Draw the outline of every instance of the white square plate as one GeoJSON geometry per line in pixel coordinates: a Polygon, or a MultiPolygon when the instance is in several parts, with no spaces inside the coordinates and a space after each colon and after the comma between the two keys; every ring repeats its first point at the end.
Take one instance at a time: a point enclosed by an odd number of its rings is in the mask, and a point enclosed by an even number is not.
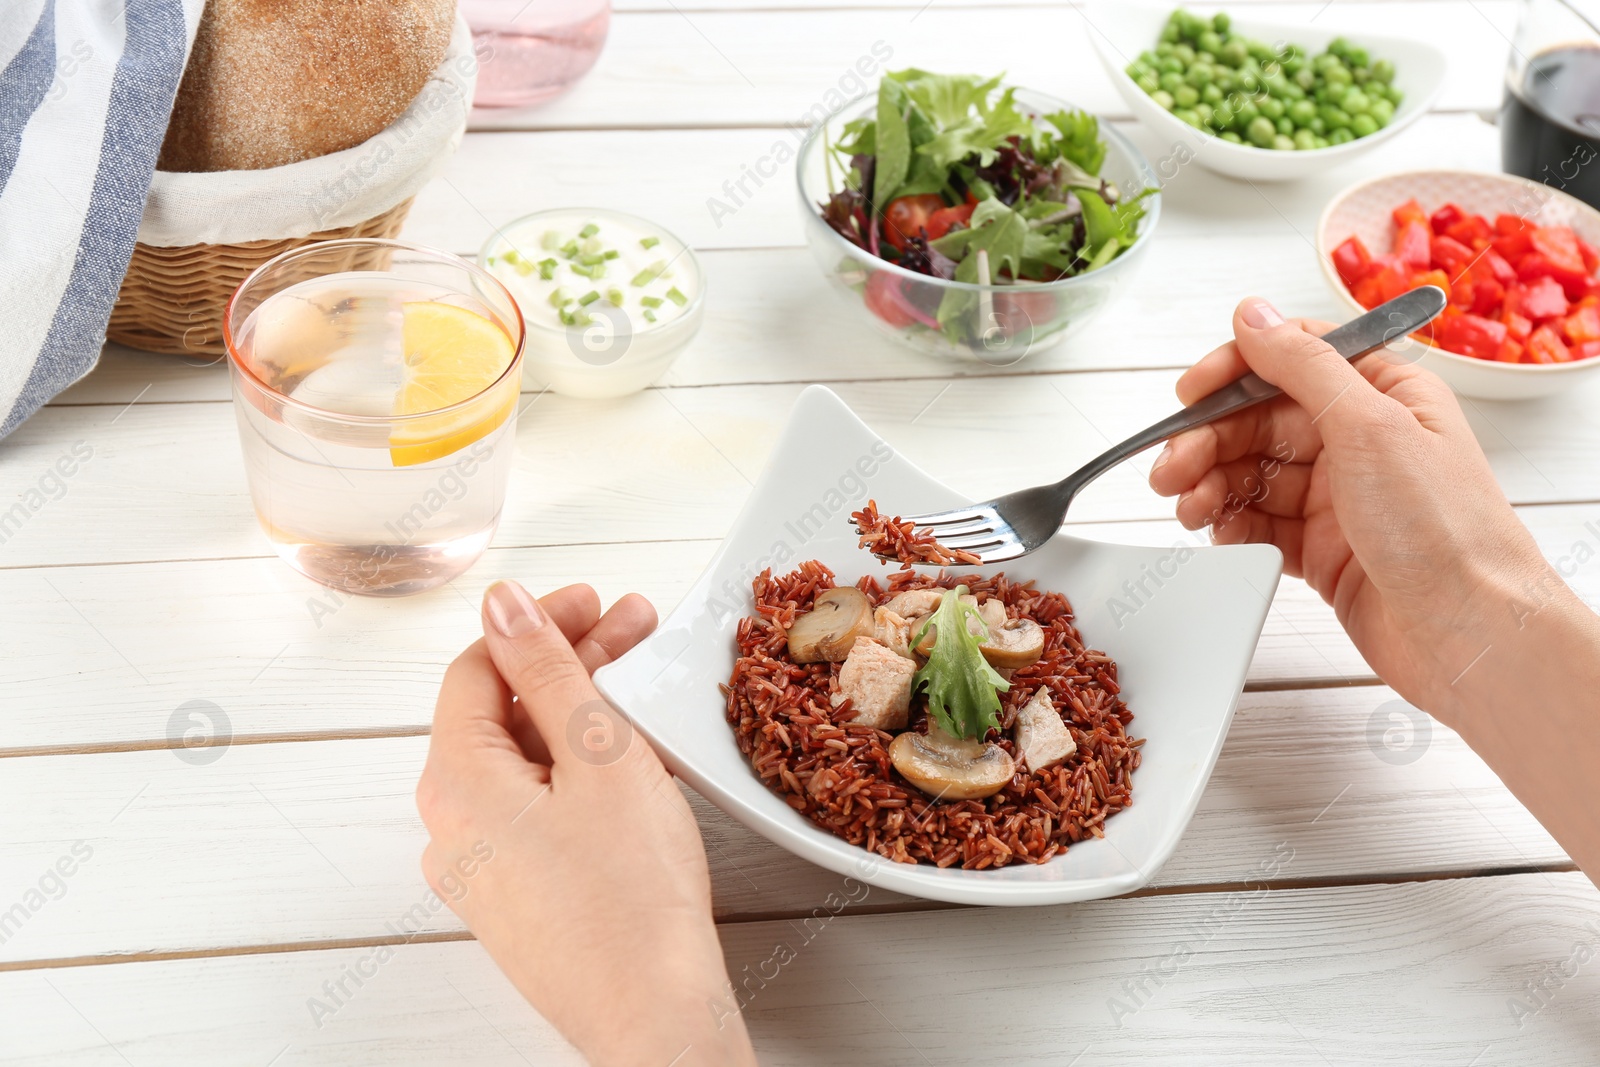
{"type": "Polygon", "coordinates": [[[1098,543],[1060,534],[1039,551],[997,569],[1068,595],[1085,642],[1110,654],[1119,664],[1123,697],[1135,715],[1130,732],[1147,740],[1129,808],[1106,820],[1106,839],[1081,842],[1048,862],[977,871],[889,862],[818,828],[760,781],[736,745],[718,688],[732,673],[738,619],[753,613],[750,579],[768,566],[782,574],[808,559],[819,559],[848,584],[866,573],[892,572],[859,548],[848,515],[873,496],[887,513],[909,514],[968,503],[896,454],[829,390],[813,385],[800,396],[768,466],[742,513],[704,574],[653,635],[594,677],[600,690],[654,746],[670,770],[734,818],[805,859],[883,888],[942,901],[990,905],[1038,905],[1091,899],[1132,891],[1149,881],[1173,851],[1196,807],[1222,745],[1281,571],[1281,554],[1269,545],[1149,548],[1098,543]]]}

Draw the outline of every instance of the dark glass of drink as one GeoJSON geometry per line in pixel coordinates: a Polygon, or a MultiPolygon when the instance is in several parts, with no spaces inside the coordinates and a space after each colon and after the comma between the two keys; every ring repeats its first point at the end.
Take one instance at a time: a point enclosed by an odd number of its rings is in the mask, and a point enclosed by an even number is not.
{"type": "Polygon", "coordinates": [[[1515,82],[1509,78],[1499,120],[1504,171],[1545,183],[1600,209],[1600,43],[1567,44],[1531,56],[1515,82]]]}

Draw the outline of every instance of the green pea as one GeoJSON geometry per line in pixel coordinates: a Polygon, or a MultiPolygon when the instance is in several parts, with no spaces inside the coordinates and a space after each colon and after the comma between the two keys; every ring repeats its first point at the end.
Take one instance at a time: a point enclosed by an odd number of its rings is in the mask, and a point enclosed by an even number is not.
{"type": "Polygon", "coordinates": [[[1262,115],[1274,121],[1284,116],[1286,111],[1285,105],[1279,100],[1269,96],[1261,100],[1258,106],[1262,115]]]}
{"type": "Polygon", "coordinates": [[[1296,149],[1295,142],[1288,136],[1279,134],[1274,137],[1270,147],[1276,150],[1285,151],[1292,151],[1296,149]]]}
{"type": "Polygon", "coordinates": [[[1309,93],[1317,86],[1317,76],[1315,71],[1308,67],[1304,67],[1294,75],[1295,83],[1304,91],[1309,93]]]}
{"type": "Polygon", "coordinates": [[[1364,137],[1375,133],[1379,127],[1377,122],[1370,114],[1362,113],[1353,117],[1350,128],[1357,137],[1364,137]]]}
{"type": "Polygon", "coordinates": [[[1341,109],[1352,115],[1365,112],[1370,108],[1370,100],[1366,94],[1359,89],[1353,87],[1343,95],[1340,102],[1341,109]]]}
{"type": "Polygon", "coordinates": [[[1155,51],[1146,50],[1137,57],[1137,61],[1147,67],[1154,69],[1161,54],[1160,50],[1162,46],[1158,45],[1155,51]]]}
{"type": "Polygon", "coordinates": [[[1283,99],[1293,102],[1306,99],[1306,93],[1298,84],[1292,81],[1288,81],[1283,84],[1283,90],[1282,95],[1283,99]]]}
{"type": "Polygon", "coordinates": [[[1143,91],[1148,94],[1152,94],[1160,89],[1160,85],[1158,77],[1153,74],[1148,73],[1136,78],[1136,82],[1143,91]]]}
{"type": "Polygon", "coordinates": [[[1213,109],[1212,116],[1212,124],[1220,129],[1225,129],[1232,126],[1236,119],[1236,115],[1230,105],[1224,102],[1216,105],[1213,109]]]}
{"type": "Polygon", "coordinates": [[[1351,70],[1353,84],[1359,87],[1365,86],[1369,81],[1369,72],[1367,67],[1356,67],[1351,70]]]}
{"type": "Polygon", "coordinates": [[[1197,63],[1187,70],[1184,80],[1187,84],[1198,89],[1210,83],[1213,75],[1213,69],[1209,64],[1197,63]]]}
{"type": "Polygon", "coordinates": [[[1328,128],[1326,122],[1320,115],[1315,115],[1308,123],[1306,127],[1319,137],[1323,137],[1326,133],[1328,128]]]}
{"type": "Polygon", "coordinates": [[[1211,126],[1214,122],[1214,109],[1208,104],[1202,101],[1195,104],[1193,109],[1199,117],[1202,124],[1206,126],[1211,126]]]}
{"type": "Polygon", "coordinates": [[[1244,142],[1242,137],[1236,132],[1229,130],[1224,132],[1219,136],[1224,140],[1230,143],[1242,145],[1244,142]]]}
{"type": "Polygon", "coordinates": [[[1178,59],[1186,66],[1193,64],[1196,58],[1195,50],[1189,45],[1185,43],[1178,43],[1173,50],[1173,56],[1178,59]]]}
{"type": "Polygon", "coordinates": [[[1388,125],[1394,118],[1394,106],[1386,99],[1381,99],[1373,102],[1368,112],[1380,128],[1388,125]]]}
{"type": "Polygon", "coordinates": [[[1178,25],[1174,21],[1169,21],[1163,28],[1160,35],[1160,40],[1165,43],[1172,43],[1180,40],[1181,32],[1178,25]]]}
{"type": "Polygon", "coordinates": [[[1275,57],[1269,46],[1262,42],[1253,40],[1246,43],[1248,54],[1259,62],[1264,63],[1275,57]]]}
{"type": "Polygon", "coordinates": [[[1317,116],[1317,106],[1309,100],[1300,100],[1290,106],[1287,113],[1295,125],[1303,127],[1310,125],[1317,116]]]}
{"type": "Polygon", "coordinates": [[[1159,78],[1159,87],[1170,93],[1174,93],[1185,84],[1182,74],[1169,71],[1161,74],[1159,78]]]}
{"type": "Polygon", "coordinates": [[[1282,135],[1290,136],[1294,133],[1295,127],[1292,121],[1287,116],[1277,119],[1275,123],[1276,132],[1282,135]]]}
{"type": "Polygon", "coordinates": [[[1342,57],[1346,55],[1350,47],[1349,42],[1341,36],[1332,40],[1327,47],[1327,52],[1332,55],[1342,57]]]}
{"type": "Polygon", "coordinates": [[[1175,57],[1169,55],[1161,60],[1154,68],[1157,72],[1162,74],[1169,73],[1177,74],[1181,77],[1185,69],[1183,64],[1175,57]]]}
{"type": "Polygon", "coordinates": [[[1355,139],[1354,135],[1348,127],[1341,126],[1330,131],[1327,136],[1330,146],[1335,146],[1347,143],[1355,139]]]}
{"type": "Polygon", "coordinates": [[[1324,78],[1330,85],[1343,86],[1348,86],[1352,83],[1353,79],[1350,71],[1342,65],[1327,68],[1324,73],[1324,78]]]}
{"type": "Polygon", "coordinates": [[[1172,91],[1173,98],[1179,108],[1191,108],[1199,101],[1199,92],[1191,85],[1182,85],[1172,91]]]}
{"type": "Polygon", "coordinates": [[[1182,28],[1185,37],[1193,39],[1208,28],[1207,22],[1198,16],[1188,12],[1182,12],[1182,28]]]}
{"type": "Polygon", "coordinates": [[[1276,129],[1272,120],[1263,115],[1257,117],[1251,121],[1245,134],[1253,144],[1263,148],[1271,147],[1276,134],[1276,129]]]}
{"type": "Polygon", "coordinates": [[[1174,116],[1190,126],[1197,128],[1201,128],[1203,124],[1197,112],[1191,108],[1179,108],[1173,112],[1174,116]]]}
{"type": "Polygon", "coordinates": [[[1215,31],[1219,33],[1225,33],[1229,30],[1231,23],[1230,17],[1224,12],[1217,12],[1212,19],[1212,25],[1215,31]]]}
{"type": "Polygon", "coordinates": [[[1248,52],[1244,42],[1236,40],[1231,40],[1224,44],[1221,50],[1218,54],[1222,62],[1231,67],[1240,67],[1248,57],[1248,52]]]}
{"type": "Polygon", "coordinates": [[[1217,85],[1213,83],[1208,85],[1201,89],[1201,100],[1214,106],[1222,103],[1225,97],[1223,90],[1217,85]]]}
{"type": "Polygon", "coordinates": [[[1259,91],[1261,87],[1259,74],[1255,71],[1248,68],[1242,68],[1235,80],[1235,84],[1244,92],[1253,94],[1259,91]]]}
{"type": "Polygon", "coordinates": [[[1370,58],[1366,50],[1362,48],[1356,47],[1348,50],[1345,55],[1346,62],[1352,67],[1361,68],[1369,66],[1370,58]]]}
{"type": "Polygon", "coordinates": [[[1394,65],[1388,59],[1378,59],[1371,65],[1371,76],[1373,80],[1386,84],[1391,82],[1395,73],[1394,65]]]}
{"type": "Polygon", "coordinates": [[[1306,69],[1305,61],[1303,57],[1297,54],[1290,56],[1282,61],[1282,66],[1286,75],[1293,77],[1298,75],[1300,71],[1306,69]]]}
{"type": "Polygon", "coordinates": [[[1198,34],[1197,41],[1200,49],[1214,53],[1219,52],[1223,46],[1223,41],[1220,35],[1211,29],[1198,34]]]}
{"type": "Polygon", "coordinates": [[[1310,150],[1315,148],[1316,137],[1310,130],[1301,128],[1292,135],[1293,142],[1297,150],[1310,150]]]}
{"type": "Polygon", "coordinates": [[[1260,116],[1260,111],[1249,98],[1245,98],[1235,109],[1237,118],[1236,122],[1242,133],[1247,131],[1248,126],[1260,116]]]}
{"type": "Polygon", "coordinates": [[[1171,111],[1175,108],[1175,102],[1174,97],[1170,93],[1163,89],[1159,89],[1150,94],[1153,100],[1166,110],[1171,111]]]}
{"type": "Polygon", "coordinates": [[[1197,62],[1214,65],[1218,62],[1217,56],[1213,53],[1202,49],[1197,52],[1197,62]]]}
{"type": "Polygon", "coordinates": [[[1349,127],[1352,118],[1344,111],[1334,106],[1325,106],[1318,111],[1330,128],[1349,127]]]}
{"type": "Polygon", "coordinates": [[[1404,94],[1396,87],[1391,85],[1387,87],[1386,94],[1389,100],[1397,107],[1403,102],[1404,94]]]}

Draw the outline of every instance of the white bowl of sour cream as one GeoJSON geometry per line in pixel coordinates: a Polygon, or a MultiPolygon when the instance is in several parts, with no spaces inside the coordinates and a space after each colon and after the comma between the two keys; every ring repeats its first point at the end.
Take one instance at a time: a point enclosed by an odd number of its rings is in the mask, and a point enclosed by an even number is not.
{"type": "Polygon", "coordinates": [[[523,381],[530,387],[582,398],[614,397],[638,391],[659,380],[699,329],[703,314],[705,281],[698,259],[689,247],[665,229],[635,216],[598,208],[562,208],[525,215],[497,229],[480,251],[477,262],[509,288],[527,323],[523,381]]]}

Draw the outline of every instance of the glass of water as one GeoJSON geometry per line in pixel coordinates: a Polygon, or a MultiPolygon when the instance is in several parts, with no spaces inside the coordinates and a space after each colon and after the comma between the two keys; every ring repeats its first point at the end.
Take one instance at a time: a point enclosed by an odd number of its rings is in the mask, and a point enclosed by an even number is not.
{"type": "Polygon", "coordinates": [[[500,517],[512,462],[524,334],[523,320],[515,301],[497,279],[457,256],[395,241],[356,239],[309,244],[268,261],[241,284],[223,319],[243,455],[256,515],[278,554],[304,575],[343,592],[379,596],[409,595],[447,582],[469,568],[491,542],[500,517]]]}

